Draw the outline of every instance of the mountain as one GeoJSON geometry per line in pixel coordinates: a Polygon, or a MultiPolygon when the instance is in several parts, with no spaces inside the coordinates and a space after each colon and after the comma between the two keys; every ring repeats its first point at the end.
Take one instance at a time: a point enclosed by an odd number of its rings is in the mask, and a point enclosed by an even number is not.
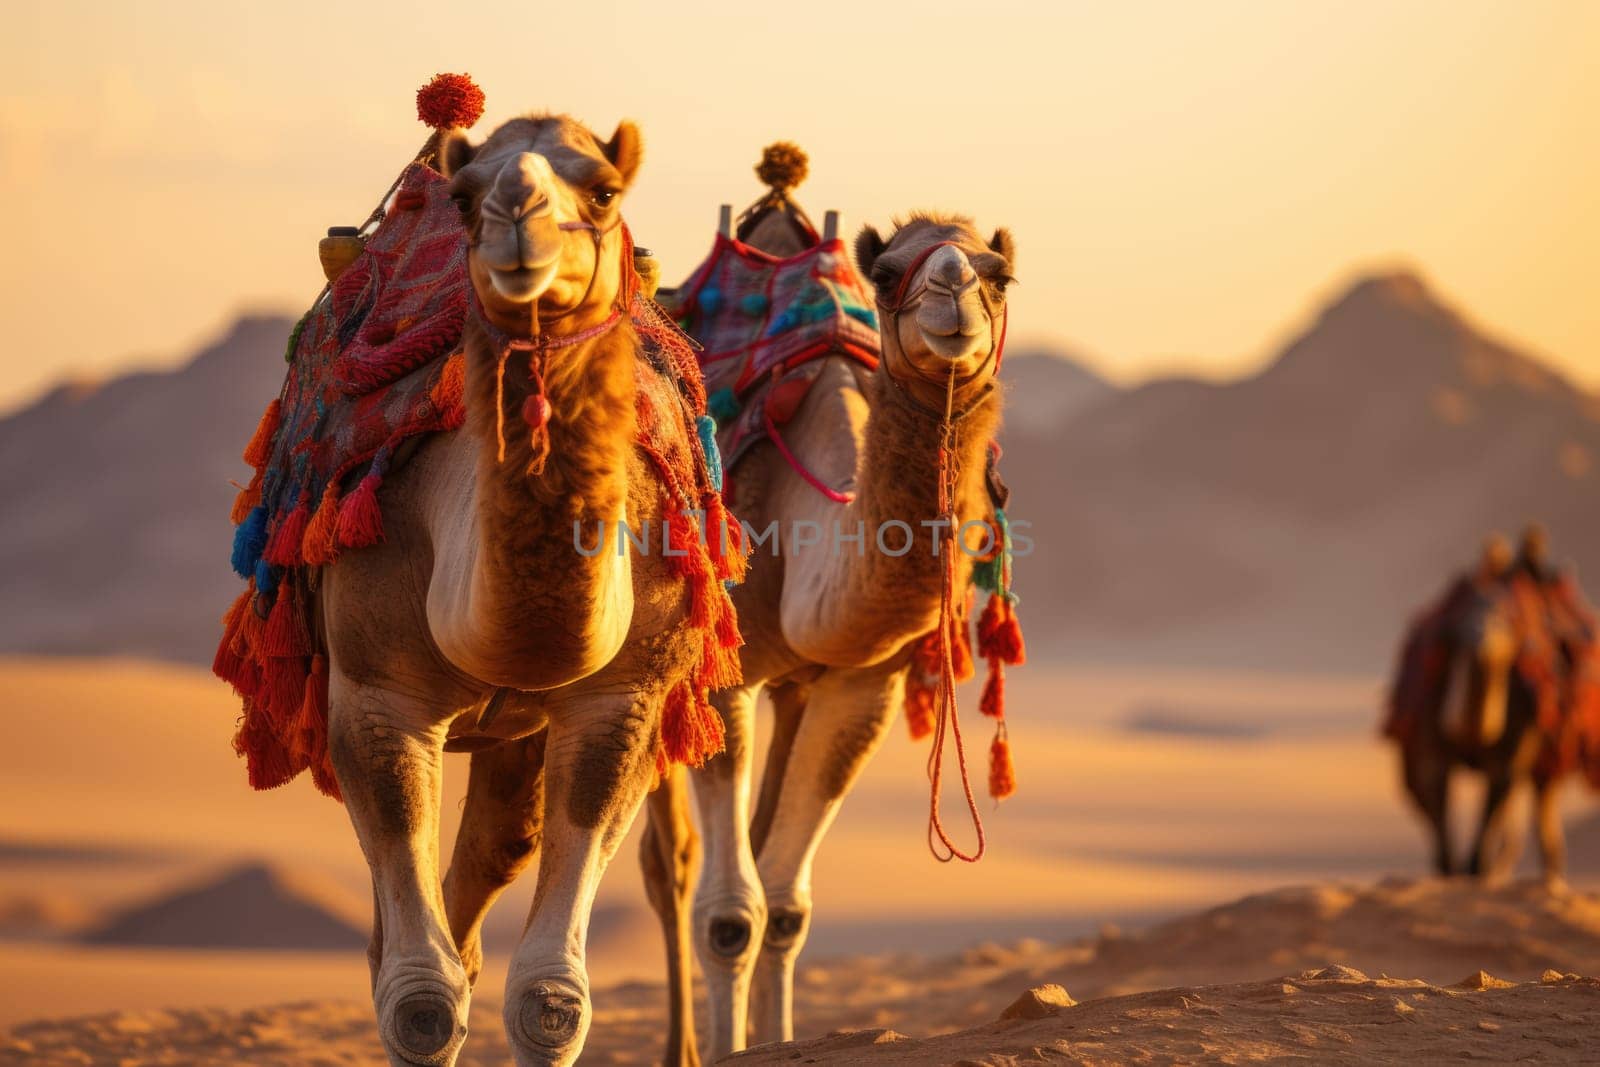
{"type": "Polygon", "coordinates": [[[262,863],[235,868],[210,881],[174,891],[120,913],[79,937],[85,943],[160,947],[349,950],[365,946],[368,938],[358,901],[262,863]]]}
{"type": "Polygon", "coordinates": [[[1046,349],[1028,349],[1007,355],[1002,372],[1005,391],[1005,425],[1013,431],[1032,433],[1045,432],[1093,408],[1118,392],[1117,388],[1092,370],[1077,357],[1046,349]]]}
{"type": "Polygon", "coordinates": [[[1532,359],[1487,336],[1413,275],[1400,273],[1359,279],[1256,376],[1226,385],[1168,378],[1117,395],[1054,427],[1007,431],[1007,476],[1014,490],[1012,514],[1031,520],[1038,551],[1017,566],[1026,619],[1066,656],[1371,669],[1384,666],[1406,616],[1470,558],[1484,534],[1538,518],[1550,526],[1557,551],[1571,554],[1588,574],[1600,573],[1600,510],[1594,503],[1600,446],[1600,400],[1532,359]]]}
{"type": "Polygon", "coordinates": [[[178,371],[135,373],[100,385],[62,387],[0,423],[0,499],[7,501],[0,530],[0,648],[17,652],[114,653],[208,662],[215,648],[218,620],[240,586],[226,564],[232,540],[228,514],[234,493],[228,481],[247,474],[239,455],[268,400],[277,394],[284,376],[283,351],[293,320],[277,316],[244,317],[178,371]]]}
{"type": "MultiPolygon", "coordinates": [[[[1070,356],[1018,350],[1006,359],[1005,475],[1013,490],[1011,511],[1037,547],[1016,569],[1030,645],[1037,658],[1210,665],[1376,670],[1385,667],[1407,615],[1471,558],[1483,536],[1539,517],[1587,575],[1600,574],[1600,399],[1480,329],[1414,274],[1392,273],[1357,279],[1255,376],[1226,384],[1168,377],[1129,390],[1110,385],[1070,356]]],[[[0,423],[0,493],[8,503],[0,527],[0,651],[131,654],[209,663],[219,616],[239,586],[228,568],[230,480],[246,474],[238,454],[281,379],[289,318],[246,317],[179,371],[130,375],[95,388],[65,387],[0,423]]]]}

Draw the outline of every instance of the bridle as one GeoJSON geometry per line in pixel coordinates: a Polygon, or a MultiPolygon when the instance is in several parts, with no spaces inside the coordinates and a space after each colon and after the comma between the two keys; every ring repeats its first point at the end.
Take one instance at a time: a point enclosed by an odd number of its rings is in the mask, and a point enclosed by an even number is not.
{"type": "MultiPolygon", "coordinates": [[[[997,310],[976,276],[968,284],[977,286],[990,322],[991,345],[983,361],[968,376],[958,376],[953,365],[943,377],[926,373],[900,351],[900,360],[922,381],[945,392],[942,409],[934,409],[920,400],[896,377],[888,357],[889,342],[885,344],[884,374],[907,403],[940,421],[941,431],[937,460],[938,497],[943,568],[938,627],[939,679],[935,712],[935,730],[927,766],[931,791],[927,842],[935,858],[943,863],[953,859],[976,863],[986,852],[986,837],[969,779],[965,749],[956,707],[956,676],[953,647],[958,517],[954,503],[960,475],[957,458],[957,423],[977,408],[996,386],[992,378],[978,394],[958,409],[955,404],[956,387],[969,384],[985,373],[992,362],[997,373],[1003,356],[1007,317],[1005,307],[998,308],[999,330],[994,327],[997,310]],[[970,853],[964,852],[953,842],[944,828],[939,812],[943,770],[943,754],[947,731],[953,736],[964,797],[976,834],[976,848],[970,853]]],[[[914,289],[909,289],[924,263],[938,249],[960,243],[946,239],[924,249],[905,270],[890,300],[876,301],[894,348],[899,349],[899,315],[920,305],[928,290],[926,281],[914,289]]]]}
{"type": "Polygon", "coordinates": [[[936,242],[921,251],[903,272],[890,300],[876,299],[876,305],[890,329],[886,331],[899,355],[899,360],[919,381],[948,393],[943,410],[931,407],[917,398],[895,372],[886,350],[883,363],[885,375],[909,404],[925,413],[949,422],[958,422],[976,409],[995,387],[993,380],[957,410],[953,406],[953,393],[956,388],[964,387],[987,373],[992,362],[997,374],[1002,361],[1008,321],[1008,311],[1004,305],[997,307],[976,276],[960,289],[976,285],[990,324],[990,347],[982,362],[966,376],[956,376],[953,366],[947,375],[929,374],[904,354],[899,341],[899,316],[920,306],[928,291],[928,284],[925,280],[914,289],[910,288],[926,261],[940,248],[961,246],[959,241],[949,239],[936,242]],[[999,321],[998,333],[995,326],[997,317],[999,321]]]}
{"type": "Polygon", "coordinates": [[[558,223],[558,230],[569,232],[586,230],[593,236],[594,254],[590,277],[578,302],[556,315],[540,318],[536,301],[531,318],[536,332],[532,337],[516,337],[496,325],[487,315],[474,286],[468,286],[473,314],[496,352],[496,380],[495,389],[497,462],[504,462],[506,446],[504,427],[504,377],[506,365],[513,352],[526,353],[533,390],[524,402],[521,413],[531,432],[532,457],[526,473],[538,477],[548,456],[550,407],[545,391],[544,375],[549,351],[573,347],[601,337],[620,324],[637,283],[632,266],[631,235],[619,214],[614,222],[603,228],[582,220],[558,223]],[[548,327],[586,306],[596,284],[601,262],[601,250],[605,236],[621,226],[623,236],[622,259],[623,281],[618,290],[618,297],[606,319],[595,325],[572,333],[552,334],[548,327]]]}

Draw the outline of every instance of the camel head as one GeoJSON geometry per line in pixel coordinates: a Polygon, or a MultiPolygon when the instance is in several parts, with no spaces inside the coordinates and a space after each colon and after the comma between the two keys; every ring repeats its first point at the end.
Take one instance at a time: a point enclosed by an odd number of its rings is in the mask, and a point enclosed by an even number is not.
{"type": "Polygon", "coordinates": [[[566,116],[535,115],[509,120],[476,147],[460,129],[445,134],[439,152],[439,168],[450,180],[450,195],[460,210],[470,239],[469,268],[471,281],[486,315],[506,332],[527,335],[535,315],[546,321],[562,317],[578,328],[605,314],[618,302],[624,282],[620,203],[642,160],[642,140],[635,124],[623,120],[609,141],[602,141],[582,124],[566,116]]]}
{"type": "Polygon", "coordinates": [[[1524,643],[1513,597],[1502,588],[1476,590],[1446,622],[1446,641],[1451,651],[1441,712],[1446,735],[1471,748],[1488,748],[1499,741],[1507,726],[1512,695],[1519,682],[1513,670],[1524,643]]]}
{"type": "Polygon", "coordinates": [[[1011,280],[1015,248],[1009,231],[999,228],[986,243],[970,219],[962,216],[919,214],[898,225],[886,242],[873,226],[864,227],[854,244],[858,267],[876,288],[886,370],[900,381],[920,381],[924,395],[930,385],[941,396],[953,371],[959,388],[986,383],[995,373],[1004,330],[1005,290],[1011,280]]]}

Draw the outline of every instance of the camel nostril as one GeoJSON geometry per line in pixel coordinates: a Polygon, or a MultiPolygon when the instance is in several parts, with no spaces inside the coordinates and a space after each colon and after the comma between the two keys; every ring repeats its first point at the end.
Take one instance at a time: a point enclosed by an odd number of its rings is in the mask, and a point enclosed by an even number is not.
{"type": "Polygon", "coordinates": [[[710,947],[720,956],[727,957],[739,956],[748,946],[751,939],[751,925],[743,919],[727,918],[712,920],[709,930],[710,947]]]}

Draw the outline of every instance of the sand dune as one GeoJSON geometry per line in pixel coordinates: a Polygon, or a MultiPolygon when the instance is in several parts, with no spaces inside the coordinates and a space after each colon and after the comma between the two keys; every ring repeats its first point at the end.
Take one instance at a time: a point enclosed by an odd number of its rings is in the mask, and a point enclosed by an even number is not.
{"type": "MultiPolygon", "coordinates": [[[[1490,891],[1468,882],[1394,879],[1374,885],[1320,884],[1260,894],[1125,935],[1111,932],[1059,946],[1034,941],[982,946],[951,956],[838,957],[801,968],[796,1011],[801,1045],[753,1050],[732,1063],[996,1063],[1009,1056],[1075,1063],[1240,1062],[1333,1054],[1356,1063],[1469,1056],[1504,1062],[1535,1056],[1545,1061],[1581,1062],[1587,1028],[1600,1023],[1600,983],[1574,973],[1600,973],[1600,898],[1584,894],[1554,895],[1530,882],[1490,891]],[[1061,1009],[1024,1010],[1020,1019],[998,1021],[1020,996],[1047,983],[1062,986],[1083,1003],[1061,1009]]],[[[77,1063],[117,1054],[142,1064],[214,1059],[261,1064],[382,1064],[367,1004],[341,1000],[302,1002],[244,1010],[122,1011],[84,1018],[19,1025],[0,1038],[0,1049],[39,1064],[77,1063]]],[[[663,995],[658,984],[636,983],[599,990],[586,1063],[646,1064],[657,1056],[663,995]]],[[[493,992],[475,998],[464,1065],[508,1063],[493,992]]]]}

